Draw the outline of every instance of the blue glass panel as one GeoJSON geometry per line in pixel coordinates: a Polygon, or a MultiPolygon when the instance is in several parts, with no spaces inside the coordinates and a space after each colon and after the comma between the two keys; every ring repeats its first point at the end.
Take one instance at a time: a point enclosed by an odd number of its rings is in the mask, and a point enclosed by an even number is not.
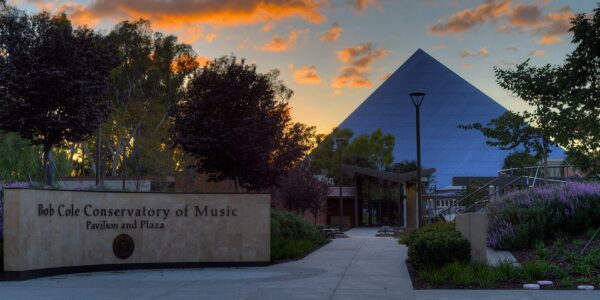
{"type": "MultiPolygon", "coordinates": [[[[438,187],[450,186],[452,176],[496,176],[498,171],[502,166],[503,160],[509,152],[485,145],[485,138],[479,131],[465,131],[456,127],[460,124],[481,123],[486,124],[490,119],[495,118],[506,112],[505,108],[472,85],[425,52],[419,49],[354,111],[340,124],[340,128],[351,128],[356,136],[370,133],[380,127],[384,132],[394,134],[396,141],[394,156],[396,161],[416,159],[415,108],[408,94],[413,91],[422,91],[427,94],[421,107],[421,149],[423,166],[436,168],[435,176],[438,187]]],[[[564,157],[563,149],[555,148],[551,155],[552,159],[564,157]]]]}

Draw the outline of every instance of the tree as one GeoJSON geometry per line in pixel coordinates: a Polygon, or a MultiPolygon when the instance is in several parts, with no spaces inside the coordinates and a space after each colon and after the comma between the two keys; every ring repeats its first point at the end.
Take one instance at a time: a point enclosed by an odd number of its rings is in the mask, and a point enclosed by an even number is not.
{"type": "MultiPolygon", "coordinates": [[[[555,143],[566,148],[568,159],[592,177],[600,177],[600,34],[600,6],[591,14],[580,13],[571,20],[573,26],[570,30],[573,34],[573,42],[576,46],[563,65],[555,66],[547,65],[540,67],[531,67],[528,60],[517,66],[515,70],[495,69],[497,81],[502,87],[512,92],[533,107],[533,111],[522,114],[522,118],[535,129],[536,149],[541,149],[544,169],[547,169],[547,154],[550,144],[555,143]]],[[[529,134],[511,135],[517,142],[529,134]]],[[[534,156],[539,156],[540,152],[536,151],[534,156]]]]}
{"type": "Polygon", "coordinates": [[[234,55],[221,57],[209,63],[195,72],[190,80],[181,100],[171,107],[170,115],[173,125],[171,132],[173,144],[194,156],[197,170],[208,174],[211,181],[220,181],[226,179],[234,180],[236,184],[254,190],[260,190],[275,185],[282,175],[294,167],[311,147],[313,142],[314,127],[291,123],[290,109],[287,103],[293,92],[278,79],[279,73],[276,69],[264,74],[258,73],[254,64],[247,64],[244,59],[238,60],[234,55]]]}
{"type": "Polygon", "coordinates": [[[326,175],[333,178],[337,183],[339,180],[340,156],[340,150],[335,143],[335,138],[345,138],[341,145],[343,153],[343,163],[368,168],[383,170],[390,168],[394,160],[393,153],[396,138],[391,134],[384,134],[382,130],[378,128],[370,134],[363,134],[351,140],[353,133],[351,129],[335,128],[328,136],[320,136],[317,142],[318,146],[313,150],[310,156],[311,164],[311,169],[314,174],[319,174],[326,175]]]}
{"type": "Polygon", "coordinates": [[[418,168],[417,164],[415,160],[403,160],[403,161],[396,163],[392,164],[391,166],[387,168],[387,171],[391,172],[400,173],[405,173],[413,171],[416,171],[418,168]]]}
{"type": "Polygon", "coordinates": [[[502,169],[511,169],[510,176],[525,175],[530,174],[524,168],[529,167],[536,166],[540,160],[539,156],[535,156],[530,154],[530,152],[523,150],[518,150],[511,153],[505,157],[503,164],[502,169]],[[516,171],[513,169],[517,169],[516,171]]]}
{"type": "Polygon", "coordinates": [[[171,124],[168,119],[168,108],[176,102],[185,84],[186,80],[198,67],[197,56],[190,45],[177,42],[177,37],[153,31],[149,21],[140,19],[136,21],[125,21],[117,24],[109,34],[109,39],[116,45],[121,62],[113,72],[111,78],[112,89],[110,94],[115,110],[103,127],[103,131],[108,138],[103,146],[107,148],[109,155],[105,159],[108,164],[107,168],[113,176],[117,176],[119,169],[122,175],[127,168],[127,174],[144,175],[169,175],[175,171],[180,153],[168,147],[169,131],[171,124]]]}
{"type": "Polygon", "coordinates": [[[561,74],[566,89],[565,94],[555,105],[557,112],[556,117],[558,125],[556,129],[557,133],[557,142],[567,148],[569,159],[591,177],[600,177],[600,33],[600,4],[591,14],[579,13],[571,22],[573,26],[570,30],[573,34],[572,43],[576,46],[572,53],[568,55],[566,60],[561,69],[561,74]]]}
{"type": "Polygon", "coordinates": [[[487,138],[486,142],[489,146],[496,147],[502,150],[511,150],[524,151],[528,153],[534,153],[534,156],[541,158],[550,151],[549,147],[553,143],[544,143],[543,139],[543,135],[540,129],[529,125],[526,121],[526,117],[519,114],[508,111],[497,118],[491,119],[485,126],[480,123],[476,123],[465,125],[460,125],[457,127],[467,130],[478,130],[487,138]]]}
{"type": "Polygon", "coordinates": [[[0,156],[0,182],[21,181],[28,180],[32,178],[37,178],[40,173],[41,175],[41,163],[39,149],[31,145],[28,140],[21,138],[17,133],[10,133],[0,132],[0,156]]]}
{"type": "Polygon", "coordinates": [[[311,152],[309,157],[310,161],[310,169],[313,174],[324,175],[334,178],[337,183],[339,179],[340,155],[335,141],[336,137],[344,140],[341,144],[342,149],[346,149],[353,134],[352,130],[343,128],[334,128],[332,132],[328,135],[319,135],[316,139],[316,147],[311,152]]]}
{"type": "Polygon", "coordinates": [[[289,211],[294,211],[303,214],[307,211],[311,213],[316,221],[317,217],[321,214],[326,207],[326,203],[328,192],[328,186],[323,182],[315,178],[311,173],[307,166],[303,163],[289,171],[282,179],[275,191],[274,195],[278,204],[282,207],[289,211]]]}
{"type": "Polygon", "coordinates": [[[394,159],[393,152],[395,141],[393,134],[384,134],[380,128],[378,128],[369,135],[365,134],[356,137],[344,151],[347,163],[363,167],[367,167],[382,170],[391,165],[394,159]]]}
{"type": "Polygon", "coordinates": [[[69,141],[75,142],[83,140],[92,134],[107,116],[110,108],[110,102],[107,97],[108,89],[108,77],[117,61],[114,50],[104,37],[85,27],[74,29],[64,13],[54,16],[44,13],[31,16],[12,8],[2,9],[0,20],[0,129],[19,133],[24,138],[31,140],[32,144],[42,145],[44,155],[43,164],[45,170],[44,174],[47,184],[52,184],[51,168],[49,164],[53,146],[63,145],[69,141]]]}
{"type": "MultiPolygon", "coordinates": [[[[529,65],[529,59],[518,66],[513,70],[494,68],[497,82],[502,88],[510,91],[528,104],[534,109],[530,112],[525,112],[520,116],[524,119],[524,124],[529,124],[529,128],[537,127],[537,132],[535,138],[539,143],[544,170],[544,182],[547,183],[547,161],[550,145],[554,144],[554,140],[556,140],[555,129],[558,121],[554,107],[559,99],[563,96],[564,86],[559,75],[560,71],[558,67],[547,64],[541,67],[534,67],[529,65]]],[[[516,134],[514,137],[520,137],[516,134]]]]}

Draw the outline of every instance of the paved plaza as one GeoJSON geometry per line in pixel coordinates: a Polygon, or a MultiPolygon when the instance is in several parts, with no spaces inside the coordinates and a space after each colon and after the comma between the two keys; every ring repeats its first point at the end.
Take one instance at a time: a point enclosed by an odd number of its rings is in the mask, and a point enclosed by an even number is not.
{"type": "Polygon", "coordinates": [[[568,291],[453,290],[413,290],[410,278],[404,262],[406,258],[406,247],[399,245],[394,238],[375,237],[376,229],[368,228],[359,228],[348,231],[349,238],[338,238],[302,260],[266,267],[244,268],[220,268],[165,270],[141,270],[63,275],[19,282],[0,282],[0,299],[286,299],[476,299],[530,299],[534,300],[571,299],[600,299],[600,292],[568,291]]]}

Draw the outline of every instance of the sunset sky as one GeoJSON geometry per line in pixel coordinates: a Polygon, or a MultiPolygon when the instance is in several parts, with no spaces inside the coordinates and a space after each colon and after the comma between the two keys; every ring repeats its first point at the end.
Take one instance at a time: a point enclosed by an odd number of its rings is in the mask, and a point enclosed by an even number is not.
{"type": "MultiPolygon", "coordinates": [[[[152,21],[154,30],[175,34],[183,41],[192,44],[199,57],[209,59],[232,53],[257,64],[261,72],[276,68],[281,71],[281,78],[296,92],[290,103],[294,120],[316,126],[319,133],[327,133],[348,115],[417,49],[421,48],[506,107],[513,110],[522,110],[524,106],[496,85],[493,74],[493,66],[508,68],[531,57],[534,64],[560,63],[572,49],[569,18],[580,12],[591,13],[597,6],[597,0],[560,1],[556,0],[489,0],[485,1],[463,0],[228,0],[89,0],[69,1],[47,0],[11,0],[12,4],[31,13],[43,10],[54,12],[65,11],[77,25],[87,24],[97,29],[108,30],[117,22],[127,19],[145,18],[152,21]]],[[[408,96],[397,101],[410,101],[408,96]]]]}

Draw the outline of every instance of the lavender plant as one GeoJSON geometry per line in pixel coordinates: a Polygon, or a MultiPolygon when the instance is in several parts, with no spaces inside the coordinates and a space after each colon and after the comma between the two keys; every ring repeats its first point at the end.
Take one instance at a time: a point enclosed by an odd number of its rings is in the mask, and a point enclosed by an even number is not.
{"type": "Polygon", "coordinates": [[[565,184],[543,186],[531,189],[517,191],[507,194],[488,206],[488,212],[490,219],[487,240],[488,246],[498,249],[519,249],[531,247],[536,241],[552,236],[558,232],[579,233],[585,232],[589,227],[600,225],[600,184],[590,183],[580,183],[570,182],[565,184]]]}

